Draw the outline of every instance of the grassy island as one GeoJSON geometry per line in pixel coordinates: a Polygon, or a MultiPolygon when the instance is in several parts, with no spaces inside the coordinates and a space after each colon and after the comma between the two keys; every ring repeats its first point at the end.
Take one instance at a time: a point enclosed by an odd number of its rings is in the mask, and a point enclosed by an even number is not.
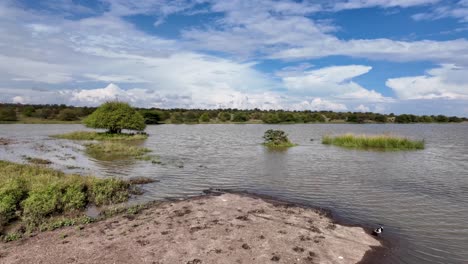
{"type": "Polygon", "coordinates": [[[86,144],[86,152],[90,155],[96,157],[111,157],[109,158],[116,157],[141,157],[152,150],[143,147],[135,146],[117,142],[112,142],[106,141],[101,143],[91,144],[86,144]]]}
{"type": "MultiPolygon", "coordinates": [[[[113,178],[101,179],[91,176],[84,176],[64,173],[46,167],[14,163],[0,160],[0,235],[3,234],[3,240],[13,240],[20,237],[24,234],[49,228],[53,220],[60,216],[70,216],[66,219],[77,219],[84,216],[83,211],[90,203],[99,206],[120,203],[128,200],[131,190],[131,183],[122,180],[113,178]],[[5,230],[13,221],[17,227],[16,231],[6,233],[5,230]]],[[[71,225],[71,220],[62,220],[67,225],[71,225]]],[[[52,225],[62,225],[56,223],[52,225]]]]}
{"type": "Polygon", "coordinates": [[[343,134],[345,135],[333,136],[329,136],[327,135],[322,138],[322,144],[334,145],[342,147],[350,148],[363,149],[372,149],[389,151],[408,150],[413,150],[424,149],[424,140],[411,140],[407,138],[387,135],[365,135],[343,134]]]}
{"type": "Polygon", "coordinates": [[[264,141],[263,145],[268,147],[271,148],[287,148],[292,147],[297,145],[293,143],[292,143],[285,132],[281,130],[276,130],[270,129],[265,132],[265,133],[263,137],[264,141]]]}
{"type": "Polygon", "coordinates": [[[78,132],[64,133],[66,134],[53,135],[52,137],[61,139],[78,140],[100,140],[98,141],[113,140],[119,141],[128,140],[143,140],[148,138],[148,134],[138,133],[140,134],[128,133],[109,133],[105,132],[85,131],[76,131],[78,132]]]}

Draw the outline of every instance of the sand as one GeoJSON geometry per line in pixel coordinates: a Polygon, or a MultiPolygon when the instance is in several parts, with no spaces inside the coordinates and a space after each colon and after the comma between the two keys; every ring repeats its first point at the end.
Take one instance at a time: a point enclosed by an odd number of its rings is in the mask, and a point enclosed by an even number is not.
{"type": "Polygon", "coordinates": [[[148,208],[136,215],[121,215],[85,226],[81,229],[72,227],[41,233],[34,237],[14,242],[0,244],[0,263],[42,263],[46,264],[61,263],[179,263],[187,264],[226,263],[357,263],[362,260],[365,254],[381,246],[380,242],[362,228],[346,226],[336,224],[321,211],[278,203],[246,195],[225,193],[218,196],[210,195],[181,201],[165,202],[148,208]]]}

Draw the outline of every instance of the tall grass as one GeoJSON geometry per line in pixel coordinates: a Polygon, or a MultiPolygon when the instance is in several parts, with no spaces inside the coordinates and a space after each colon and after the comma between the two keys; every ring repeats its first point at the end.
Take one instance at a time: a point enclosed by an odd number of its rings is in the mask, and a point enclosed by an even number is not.
{"type": "Polygon", "coordinates": [[[82,211],[88,204],[103,205],[125,202],[129,197],[130,193],[130,184],[125,181],[113,178],[101,179],[94,177],[69,174],[65,174],[59,171],[40,166],[20,164],[4,161],[0,161],[0,233],[7,224],[14,220],[19,220],[31,229],[36,228],[48,218],[58,214],[82,211]]]}
{"type": "Polygon", "coordinates": [[[335,136],[331,136],[327,135],[322,138],[322,143],[327,144],[350,148],[363,149],[374,149],[390,151],[405,150],[411,150],[424,149],[424,140],[411,140],[407,138],[387,135],[363,135],[345,134],[343,135],[335,136]]]}
{"type": "Polygon", "coordinates": [[[101,141],[108,140],[143,140],[148,138],[148,134],[137,134],[117,133],[119,134],[102,132],[86,131],[76,131],[78,132],[64,133],[66,134],[53,135],[52,137],[56,138],[74,140],[97,140],[101,141]]]}
{"type": "Polygon", "coordinates": [[[135,157],[140,158],[145,154],[152,151],[149,149],[137,146],[135,146],[118,142],[104,141],[104,142],[89,144],[86,145],[86,150],[87,154],[96,158],[103,158],[124,157],[135,157]]]}

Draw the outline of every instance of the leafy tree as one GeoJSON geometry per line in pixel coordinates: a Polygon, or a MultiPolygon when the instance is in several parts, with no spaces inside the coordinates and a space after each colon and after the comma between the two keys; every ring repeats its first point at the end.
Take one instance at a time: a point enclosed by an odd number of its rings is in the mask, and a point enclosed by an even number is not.
{"type": "Polygon", "coordinates": [[[0,121],[16,121],[17,119],[17,117],[15,109],[11,107],[6,108],[0,109],[0,121]]]}
{"type": "Polygon", "coordinates": [[[276,130],[270,129],[265,132],[263,137],[264,141],[264,145],[271,147],[290,147],[295,145],[290,142],[290,141],[287,135],[284,131],[280,130],[276,130]]]}
{"type": "Polygon", "coordinates": [[[378,115],[375,116],[374,120],[377,122],[382,123],[386,123],[387,121],[387,117],[383,115],[378,114],[378,115]]]}
{"type": "Polygon", "coordinates": [[[218,115],[218,119],[222,122],[230,121],[231,119],[231,114],[227,112],[220,112],[218,115]]]}
{"type": "Polygon", "coordinates": [[[200,116],[199,121],[202,122],[209,122],[210,120],[210,115],[209,117],[208,113],[204,113],[200,116]]]}
{"type": "Polygon", "coordinates": [[[246,122],[248,119],[247,115],[245,113],[239,112],[235,112],[237,113],[234,113],[232,121],[235,122],[246,122]]]}
{"type": "Polygon", "coordinates": [[[121,133],[122,129],[125,129],[141,131],[145,129],[146,125],[143,116],[133,108],[127,103],[116,101],[111,101],[103,104],[99,107],[90,115],[84,120],[85,125],[92,128],[99,128],[108,129],[108,133],[121,133]]]}
{"type": "Polygon", "coordinates": [[[75,110],[68,108],[63,108],[65,109],[61,110],[58,116],[58,119],[62,121],[72,121],[79,120],[77,112],[75,110]]]}

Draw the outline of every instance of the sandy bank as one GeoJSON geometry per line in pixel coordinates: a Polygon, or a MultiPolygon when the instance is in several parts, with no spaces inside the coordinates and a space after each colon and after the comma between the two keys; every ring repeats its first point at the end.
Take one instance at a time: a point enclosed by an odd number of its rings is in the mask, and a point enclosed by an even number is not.
{"type": "Polygon", "coordinates": [[[166,202],[145,210],[134,216],[123,215],[85,226],[82,230],[73,227],[42,233],[34,237],[20,241],[0,245],[0,263],[154,263],[285,263],[358,263],[371,248],[380,246],[380,242],[359,227],[350,227],[333,224],[331,220],[316,210],[271,203],[261,199],[235,194],[223,194],[219,196],[209,196],[174,202],[166,202]]]}

